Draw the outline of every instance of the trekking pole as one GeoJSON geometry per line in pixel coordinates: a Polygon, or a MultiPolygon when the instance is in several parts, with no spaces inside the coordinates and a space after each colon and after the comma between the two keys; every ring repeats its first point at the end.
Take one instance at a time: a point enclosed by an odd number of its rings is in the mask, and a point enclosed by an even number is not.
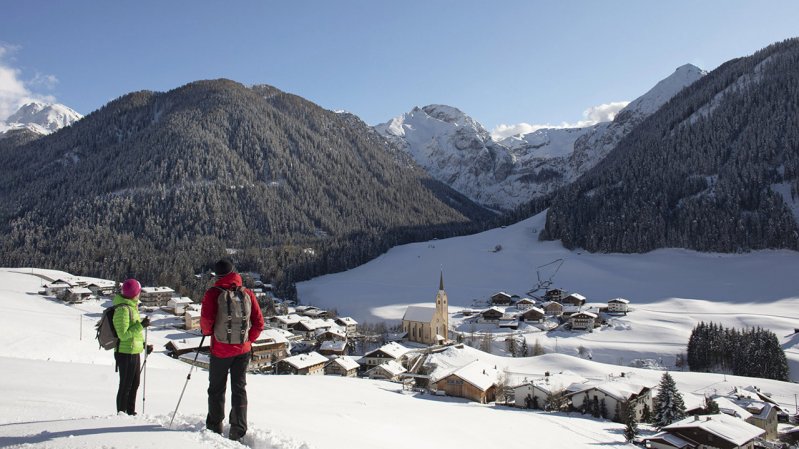
{"type": "Polygon", "coordinates": [[[192,371],[194,370],[200,350],[203,345],[206,336],[203,334],[200,344],[197,349],[193,364],[192,365],[187,376],[186,381],[180,395],[178,402],[174,411],[170,422],[169,429],[171,429],[172,425],[186,388],[189,381],[191,377],[192,371]]]}
{"type": "Polygon", "coordinates": [[[142,415],[146,414],[145,413],[146,395],[146,366],[148,355],[147,344],[148,338],[147,340],[149,326],[144,328],[145,333],[144,348],[145,355],[143,364],[141,368],[143,371],[143,376],[142,405],[142,415]]]}

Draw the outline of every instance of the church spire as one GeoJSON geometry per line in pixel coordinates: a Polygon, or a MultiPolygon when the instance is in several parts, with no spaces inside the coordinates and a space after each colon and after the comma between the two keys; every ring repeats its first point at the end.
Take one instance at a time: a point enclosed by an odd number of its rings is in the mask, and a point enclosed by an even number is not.
{"type": "Polygon", "coordinates": [[[439,290],[444,290],[443,272],[443,269],[440,274],[440,285],[439,290]]]}

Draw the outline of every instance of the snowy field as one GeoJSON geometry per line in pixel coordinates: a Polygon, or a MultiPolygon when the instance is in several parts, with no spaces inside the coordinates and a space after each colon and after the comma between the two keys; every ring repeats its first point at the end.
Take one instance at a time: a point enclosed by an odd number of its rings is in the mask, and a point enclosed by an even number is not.
{"type": "MultiPolygon", "coordinates": [[[[758,326],[771,330],[777,335],[788,358],[792,379],[799,382],[799,336],[793,333],[799,326],[799,253],[791,251],[762,251],[743,254],[710,254],[678,249],[659,250],[645,254],[594,254],[564,249],[560,242],[538,242],[538,232],[544,227],[544,213],[516,224],[470,236],[399,246],[364,265],[345,272],[324,276],[297,285],[301,303],[337,309],[341,315],[348,315],[360,321],[400,320],[408,304],[433,304],[442,269],[451,312],[450,323],[457,326],[464,319],[457,311],[483,303],[494,293],[501,291],[522,296],[538,284],[538,278],[552,280],[552,286],[586,296],[589,304],[606,305],[608,299],[622,297],[631,301],[632,312],[615,320],[612,327],[600,328],[591,333],[562,331],[546,333],[529,328],[521,332],[529,344],[540,343],[548,353],[576,355],[581,345],[594,361],[628,366],[634,359],[651,359],[673,370],[677,354],[684,353],[691,330],[700,321],[721,323],[728,327],[740,328],[758,326]],[[557,273],[552,261],[564,260],[557,273]],[[494,252],[498,244],[503,249],[494,252]]],[[[503,354],[505,335],[497,334],[496,353],[503,354]]],[[[460,325],[459,330],[469,331],[470,325],[460,325]]]]}

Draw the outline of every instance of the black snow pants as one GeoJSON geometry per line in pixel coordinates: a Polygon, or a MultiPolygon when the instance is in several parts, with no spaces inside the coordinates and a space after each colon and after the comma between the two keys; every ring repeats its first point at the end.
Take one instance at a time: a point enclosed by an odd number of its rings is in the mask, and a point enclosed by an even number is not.
{"type": "Polygon", "coordinates": [[[140,382],[140,358],[139,354],[128,354],[115,352],[115,358],[120,378],[118,391],[116,399],[117,412],[121,411],[131,415],[135,415],[135,405],[137,392],[140,382]]]}
{"type": "Polygon", "coordinates": [[[212,355],[209,369],[208,412],[205,427],[214,432],[222,434],[222,424],[224,417],[224,411],[227,377],[230,372],[231,384],[231,408],[229,416],[230,429],[229,434],[230,439],[237,440],[244,436],[247,430],[247,408],[246,373],[250,358],[250,352],[242,355],[226,358],[219,358],[212,355]]]}

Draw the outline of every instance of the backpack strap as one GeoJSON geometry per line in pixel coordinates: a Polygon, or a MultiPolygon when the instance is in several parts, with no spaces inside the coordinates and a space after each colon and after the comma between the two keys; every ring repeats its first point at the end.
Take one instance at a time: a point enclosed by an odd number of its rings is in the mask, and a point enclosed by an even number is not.
{"type": "MultiPolygon", "coordinates": [[[[248,316],[243,313],[241,320],[240,332],[240,336],[242,343],[246,342],[245,330],[247,326],[247,322],[248,316]]],[[[245,300],[249,301],[249,297],[246,293],[243,287],[238,286],[236,290],[239,295],[239,298],[241,302],[241,307],[243,311],[245,307],[244,302],[245,300]]]]}
{"type": "Polygon", "coordinates": [[[220,287],[215,286],[214,288],[218,289],[220,292],[220,294],[226,294],[227,320],[227,343],[230,344],[232,340],[232,322],[231,303],[230,296],[226,292],[230,291],[220,287]]]}

